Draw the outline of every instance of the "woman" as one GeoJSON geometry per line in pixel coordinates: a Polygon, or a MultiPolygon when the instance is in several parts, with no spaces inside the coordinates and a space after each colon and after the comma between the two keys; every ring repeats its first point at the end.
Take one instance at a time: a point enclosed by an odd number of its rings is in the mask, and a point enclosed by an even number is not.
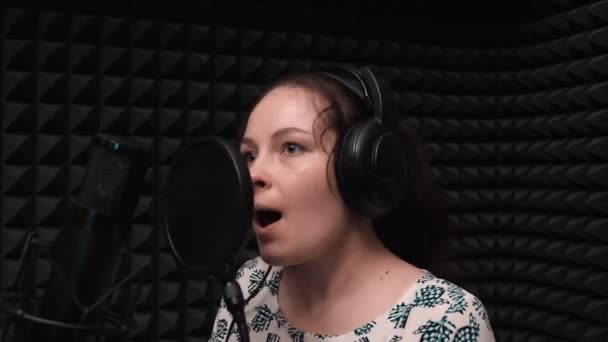
{"type": "MultiPolygon", "coordinates": [[[[396,136],[403,151],[389,148],[395,159],[404,165],[403,183],[398,180],[378,193],[394,192],[399,195],[396,201],[386,200],[387,205],[362,204],[352,198],[361,195],[351,189],[357,182],[345,182],[342,163],[348,163],[352,155],[344,152],[352,135],[352,127],[378,114],[378,104],[387,102],[387,92],[374,92],[376,78],[369,68],[306,72],[290,75],[272,84],[253,107],[240,138],[242,154],[248,162],[254,189],[255,218],[253,224],[256,235],[260,256],[247,262],[240,268],[237,279],[248,301],[245,311],[251,341],[495,341],[483,303],[469,292],[427,271],[432,258],[428,251],[445,221],[439,207],[434,210],[433,185],[414,134],[401,125],[389,121],[388,110],[384,114],[383,121],[392,137],[396,136]]],[[[222,300],[210,341],[236,341],[240,336],[222,300]]]]}

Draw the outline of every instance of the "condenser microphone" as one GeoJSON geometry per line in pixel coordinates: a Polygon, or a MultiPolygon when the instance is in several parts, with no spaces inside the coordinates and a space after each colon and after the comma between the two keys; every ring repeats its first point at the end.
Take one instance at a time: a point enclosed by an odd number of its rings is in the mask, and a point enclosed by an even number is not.
{"type": "Polygon", "coordinates": [[[129,232],[130,219],[138,199],[142,187],[149,158],[147,149],[131,140],[101,134],[94,137],[89,147],[89,158],[79,195],[72,208],[72,217],[68,224],[61,230],[50,245],[48,253],[52,268],[45,295],[40,306],[38,319],[31,319],[38,324],[30,324],[25,330],[15,331],[17,337],[11,340],[20,342],[31,341],[62,342],[83,341],[83,332],[79,328],[101,324],[106,306],[103,300],[115,284],[127,236],[129,232]]]}
{"type": "Polygon", "coordinates": [[[208,135],[195,138],[178,151],[165,187],[163,204],[166,236],[173,255],[185,273],[198,277],[217,277],[223,284],[223,294],[226,305],[235,318],[241,335],[241,341],[248,341],[248,334],[244,314],[244,301],[241,289],[235,280],[235,272],[238,267],[239,257],[244,250],[252,234],[253,202],[253,193],[250,173],[235,143],[218,136],[208,135]]]}

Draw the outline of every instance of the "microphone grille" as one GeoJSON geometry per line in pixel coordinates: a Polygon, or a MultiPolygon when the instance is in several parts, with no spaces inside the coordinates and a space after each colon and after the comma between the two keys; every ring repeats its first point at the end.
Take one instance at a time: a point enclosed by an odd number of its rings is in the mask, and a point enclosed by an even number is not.
{"type": "Polygon", "coordinates": [[[80,207],[94,209],[112,216],[119,215],[131,212],[136,203],[140,186],[143,181],[148,157],[146,149],[129,140],[103,135],[98,135],[93,139],[90,149],[89,159],[77,203],[80,207]]]}

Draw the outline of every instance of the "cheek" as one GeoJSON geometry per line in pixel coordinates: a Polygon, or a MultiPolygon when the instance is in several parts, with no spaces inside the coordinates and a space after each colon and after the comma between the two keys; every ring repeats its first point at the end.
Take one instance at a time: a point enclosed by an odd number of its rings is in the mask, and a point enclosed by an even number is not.
{"type": "Polygon", "coordinates": [[[326,169],[324,162],[320,168],[312,168],[298,174],[297,198],[301,207],[318,212],[334,212],[337,210],[343,210],[343,203],[338,191],[332,168],[326,169]]]}

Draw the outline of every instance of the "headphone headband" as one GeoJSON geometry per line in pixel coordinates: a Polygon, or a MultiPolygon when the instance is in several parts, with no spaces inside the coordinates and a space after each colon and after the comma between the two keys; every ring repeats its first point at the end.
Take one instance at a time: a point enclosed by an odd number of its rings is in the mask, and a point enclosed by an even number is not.
{"type": "Polygon", "coordinates": [[[365,67],[361,69],[361,75],[368,90],[371,97],[372,102],[374,110],[374,115],[379,119],[381,123],[385,123],[384,110],[384,103],[380,86],[375,76],[372,71],[369,67],[365,67]]]}
{"type": "Polygon", "coordinates": [[[345,66],[332,66],[315,71],[318,73],[330,77],[349,89],[359,97],[370,111],[373,111],[374,117],[378,119],[380,123],[384,123],[384,108],[380,85],[372,71],[369,67],[365,67],[358,69],[345,66]]]}

